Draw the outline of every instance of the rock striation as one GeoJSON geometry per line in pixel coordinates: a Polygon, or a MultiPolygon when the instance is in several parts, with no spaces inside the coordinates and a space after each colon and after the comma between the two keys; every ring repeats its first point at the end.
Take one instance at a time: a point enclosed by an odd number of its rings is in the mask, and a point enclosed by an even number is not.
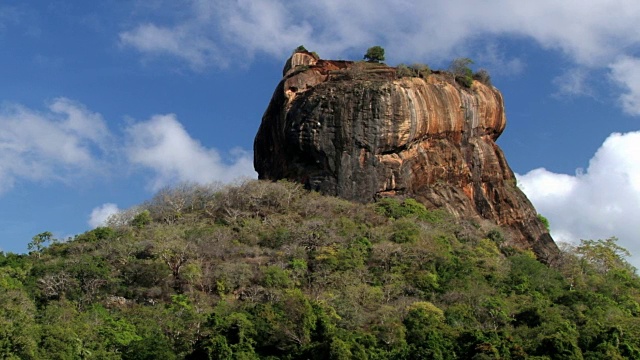
{"type": "Polygon", "coordinates": [[[457,85],[450,74],[437,72],[425,77],[396,77],[396,69],[385,65],[343,61],[320,60],[308,52],[297,52],[287,61],[279,84],[264,115],[254,143],[254,165],[260,179],[287,179],[303,183],[308,187],[323,193],[361,202],[369,202],[385,196],[410,196],[431,208],[441,207],[458,216],[487,219],[509,231],[508,237],[513,245],[533,250],[542,261],[550,261],[558,254],[558,249],[532,205],[516,185],[516,179],[496,141],[505,128],[506,120],[502,95],[496,88],[475,81],[469,89],[457,85]]]}

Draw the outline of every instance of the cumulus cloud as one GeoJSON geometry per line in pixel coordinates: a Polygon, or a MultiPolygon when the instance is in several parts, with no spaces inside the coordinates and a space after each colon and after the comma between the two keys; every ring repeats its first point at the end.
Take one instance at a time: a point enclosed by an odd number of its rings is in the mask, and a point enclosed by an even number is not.
{"type": "Polygon", "coordinates": [[[550,220],[552,234],[556,240],[576,243],[581,239],[607,238],[613,236],[619,237],[621,244],[632,252],[636,266],[640,266],[640,227],[637,222],[640,211],[640,165],[634,155],[640,153],[640,132],[631,132],[626,134],[614,133],[608,137],[590,161],[588,168],[573,175],[559,174],[542,169],[533,170],[524,175],[518,175],[519,185],[535,206],[538,211],[550,220]]]}
{"type": "Polygon", "coordinates": [[[91,228],[95,228],[100,226],[104,226],[109,217],[119,212],[120,210],[116,204],[110,203],[106,203],[93,209],[89,217],[88,223],[91,228]]]}
{"type": "Polygon", "coordinates": [[[226,163],[215,149],[208,149],[191,137],[173,114],[167,115],[156,115],[149,120],[131,125],[127,130],[127,142],[126,151],[128,159],[132,164],[144,167],[153,172],[152,189],[156,190],[169,184],[179,182],[193,182],[206,183],[214,181],[228,182],[239,177],[256,177],[253,168],[252,155],[245,151],[238,149],[231,153],[232,163],[226,163]]]}
{"type": "Polygon", "coordinates": [[[101,160],[98,156],[106,150],[110,136],[104,121],[99,114],[91,112],[82,105],[66,98],[57,98],[49,105],[47,111],[39,112],[17,104],[6,104],[0,108],[0,192],[6,191],[19,179],[38,181],[47,180],[64,181],[76,176],[97,171],[101,160]]]}
{"type": "Polygon", "coordinates": [[[106,173],[106,169],[122,165],[118,159],[122,158],[131,165],[141,167],[153,173],[149,188],[153,190],[178,182],[185,181],[205,183],[216,181],[229,182],[239,177],[255,177],[251,152],[236,148],[223,157],[217,150],[206,148],[188,134],[175,115],[156,115],[149,120],[130,124],[125,130],[125,138],[118,138],[110,131],[101,115],[91,111],[81,104],[66,98],[58,98],[51,102],[46,111],[39,111],[17,104],[6,104],[0,108],[0,193],[9,190],[17,181],[48,182],[71,182],[87,176],[106,173]]]}

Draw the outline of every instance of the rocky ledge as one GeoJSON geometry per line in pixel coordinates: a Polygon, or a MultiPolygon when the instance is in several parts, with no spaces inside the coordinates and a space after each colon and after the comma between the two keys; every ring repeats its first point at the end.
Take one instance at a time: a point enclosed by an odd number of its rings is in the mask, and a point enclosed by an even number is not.
{"type": "Polygon", "coordinates": [[[260,179],[287,179],[303,183],[308,187],[323,193],[361,202],[369,202],[385,196],[413,197],[430,208],[444,208],[457,216],[486,219],[506,229],[509,242],[516,247],[533,250],[542,261],[548,262],[557,255],[558,249],[530,202],[516,185],[516,179],[496,141],[505,128],[506,120],[502,95],[496,88],[474,81],[470,88],[464,88],[452,80],[451,74],[435,72],[425,77],[397,77],[395,68],[386,65],[357,62],[322,60],[307,52],[297,52],[286,62],[283,80],[278,84],[254,141],[254,165],[260,179]]]}

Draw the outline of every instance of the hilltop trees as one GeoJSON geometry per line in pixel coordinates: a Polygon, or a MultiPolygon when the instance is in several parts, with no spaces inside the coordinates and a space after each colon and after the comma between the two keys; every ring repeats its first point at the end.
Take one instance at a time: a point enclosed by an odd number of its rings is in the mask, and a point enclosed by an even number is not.
{"type": "Polygon", "coordinates": [[[377,63],[381,62],[385,60],[385,50],[380,46],[373,46],[368,49],[363,58],[368,61],[377,63]]]}
{"type": "Polygon", "coordinates": [[[584,241],[580,246],[566,247],[559,262],[551,268],[539,262],[531,252],[512,247],[513,241],[498,228],[454,219],[444,211],[428,209],[414,200],[382,199],[374,204],[364,205],[305,191],[300,185],[284,182],[249,181],[235,186],[185,185],[161,190],[152,200],[114,218],[109,227],[94,229],[69,241],[40,248],[29,255],[0,254],[0,358],[48,359],[102,358],[115,359],[241,359],[411,359],[415,358],[466,359],[640,358],[640,279],[624,258],[629,254],[612,239],[584,241]]]}
{"type": "Polygon", "coordinates": [[[35,235],[32,240],[28,245],[28,250],[32,251],[37,254],[38,258],[42,250],[46,247],[46,243],[53,241],[53,234],[48,231],[35,235]]]}

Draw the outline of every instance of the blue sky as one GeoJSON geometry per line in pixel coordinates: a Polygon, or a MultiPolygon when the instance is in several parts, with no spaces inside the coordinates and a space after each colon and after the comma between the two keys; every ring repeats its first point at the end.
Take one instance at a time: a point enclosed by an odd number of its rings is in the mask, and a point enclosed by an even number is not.
{"type": "Polygon", "coordinates": [[[489,69],[494,84],[505,94],[508,128],[498,141],[524,189],[540,213],[550,218],[554,238],[563,241],[618,236],[623,245],[639,256],[640,171],[640,4],[637,0],[516,2],[508,0],[462,1],[317,0],[313,1],[255,0],[36,1],[1,0],[0,9],[0,250],[22,252],[33,235],[49,230],[61,239],[90,229],[115,210],[128,208],[151,198],[157,189],[179,182],[230,182],[239,177],[255,177],[252,167],[252,143],[262,115],[281,76],[283,64],[294,48],[302,44],[326,58],[359,60],[370,45],[381,45],[386,49],[388,65],[418,62],[445,69],[454,57],[471,57],[477,67],[489,69]]]}

